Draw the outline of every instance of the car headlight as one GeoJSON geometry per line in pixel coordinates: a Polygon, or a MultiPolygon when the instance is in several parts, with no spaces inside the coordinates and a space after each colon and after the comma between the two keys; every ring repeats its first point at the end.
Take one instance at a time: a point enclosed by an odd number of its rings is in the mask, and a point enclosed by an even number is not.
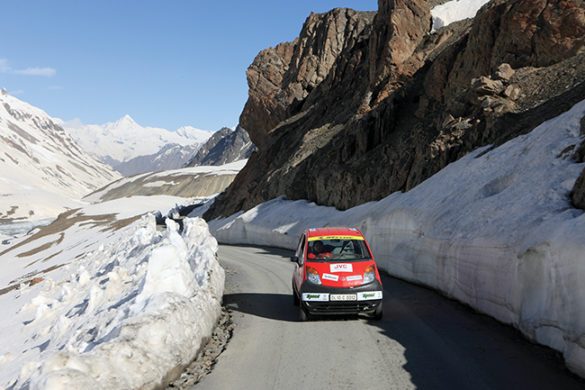
{"type": "Polygon", "coordinates": [[[373,265],[367,267],[364,273],[363,283],[366,284],[374,281],[376,277],[375,270],[375,266],[373,265]]]}
{"type": "Polygon", "coordinates": [[[314,268],[310,267],[308,267],[306,273],[307,271],[307,280],[312,283],[314,284],[321,285],[321,282],[318,271],[314,268]]]}

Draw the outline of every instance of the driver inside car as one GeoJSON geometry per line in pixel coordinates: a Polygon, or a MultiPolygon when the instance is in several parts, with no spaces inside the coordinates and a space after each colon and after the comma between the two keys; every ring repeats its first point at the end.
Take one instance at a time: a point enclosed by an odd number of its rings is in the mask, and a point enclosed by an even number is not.
{"type": "Polygon", "coordinates": [[[321,258],[327,258],[332,256],[332,253],[328,251],[322,241],[315,241],[312,246],[308,255],[309,260],[310,259],[321,258]]]}

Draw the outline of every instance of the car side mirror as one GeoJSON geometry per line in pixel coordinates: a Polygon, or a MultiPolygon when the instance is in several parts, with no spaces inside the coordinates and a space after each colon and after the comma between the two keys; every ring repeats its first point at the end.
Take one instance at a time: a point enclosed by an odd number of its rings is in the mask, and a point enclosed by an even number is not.
{"type": "Polygon", "coordinates": [[[291,262],[293,262],[298,263],[299,261],[299,257],[297,256],[291,256],[290,258],[291,262]]]}

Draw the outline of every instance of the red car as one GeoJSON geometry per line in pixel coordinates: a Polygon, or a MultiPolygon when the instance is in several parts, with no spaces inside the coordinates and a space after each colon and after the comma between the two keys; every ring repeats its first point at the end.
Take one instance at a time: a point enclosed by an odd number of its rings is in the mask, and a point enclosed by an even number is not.
{"type": "Polygon", "coordinates": [[[327,315],[331,314],[342,315],[364,314],[376,319],[381,319],[383,315],[383,287],[375,261],[369,246],[363,234],[356,228],[313,228],[305,231],[299,241],[295,255],[290,258],[296,265],[292,280],[293,298],[295,305],[300,305],[300,317],[303,321],[309,319],[313,315],[327,315]]]}

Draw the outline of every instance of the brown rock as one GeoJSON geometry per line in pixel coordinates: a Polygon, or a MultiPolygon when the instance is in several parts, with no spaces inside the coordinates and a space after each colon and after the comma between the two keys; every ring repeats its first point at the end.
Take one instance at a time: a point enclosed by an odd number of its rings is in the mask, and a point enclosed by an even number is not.
{"type": "Polygon", "coordinates": [[[34,277],[29,281],[29,285],[32,286],[33,286],[40,283],[44,281],[44,278],[40,277],[34,277]]]}
{"type": "Polygon", "coordinates": [[[411,75],[421,66],[422,62],[414,63],[409,62],[416,49],[421,43],[430,30],[431,22],[430,5],[424,0],[378,0],[378,12],[374,20],[373,30],[369,43],[369,73],[370,85],[373,89],[381,83],[388,83],[388,78],[396,79],[401,75],[411,75]]]}
{"type": "Polygon", "coordinates": [[[256,57],[247,72],[249,91],[249,98],[240,117],[240,124],[247,129],[252,140],[260,150],[267,147],[268,133],[280,123],[301,110],[304,100],[326,77],[340,54],[348,47],[352,46],[363,30],[371,24],[373,17],[372,12],[359,12],[348,9],[335,9],[323,14],[311,14],[304,24],[299,38],[293,42],[285,43],[263,51],[256,57]]]}
{"type": "Polygon", "coordinates": [[[514,76],[515,72],[515,71],[509,64],[505,63],[504,63],[499,66],[498,67],[495,73],[495,75],[498,79],[508,81],[514,76]]]}
{"type": "Polygon", "coordinates": [[[267,142],[266,133],[280,122],[285,116],[285,108],[274,99],[280,91],[283,80],[291,60],[294,48],[294,42],[287,42],[265,50],[261,51],[247,70],[247,77],[249,89],[249,98],[240,117],[240,122],[247,130],[253,142],[259,147],[267,142]],[[249,127],[249,123],[255,126],[249,127]]]}
{"type": "Polygon", "coordinates": [[[485,95],[498,95],[504,91],[504,84],[499,80],[493,80],[488,77],[482,76],[479,78],[472,80],[472,87],[479,96],[485,95]]]}
{"type": "Polygon", "coordinates": [[[517,100],[521,95],[521,89],[516,85],[509,85],[504,91],[504,96],[505,96],[512,100],[517,100]]]}

